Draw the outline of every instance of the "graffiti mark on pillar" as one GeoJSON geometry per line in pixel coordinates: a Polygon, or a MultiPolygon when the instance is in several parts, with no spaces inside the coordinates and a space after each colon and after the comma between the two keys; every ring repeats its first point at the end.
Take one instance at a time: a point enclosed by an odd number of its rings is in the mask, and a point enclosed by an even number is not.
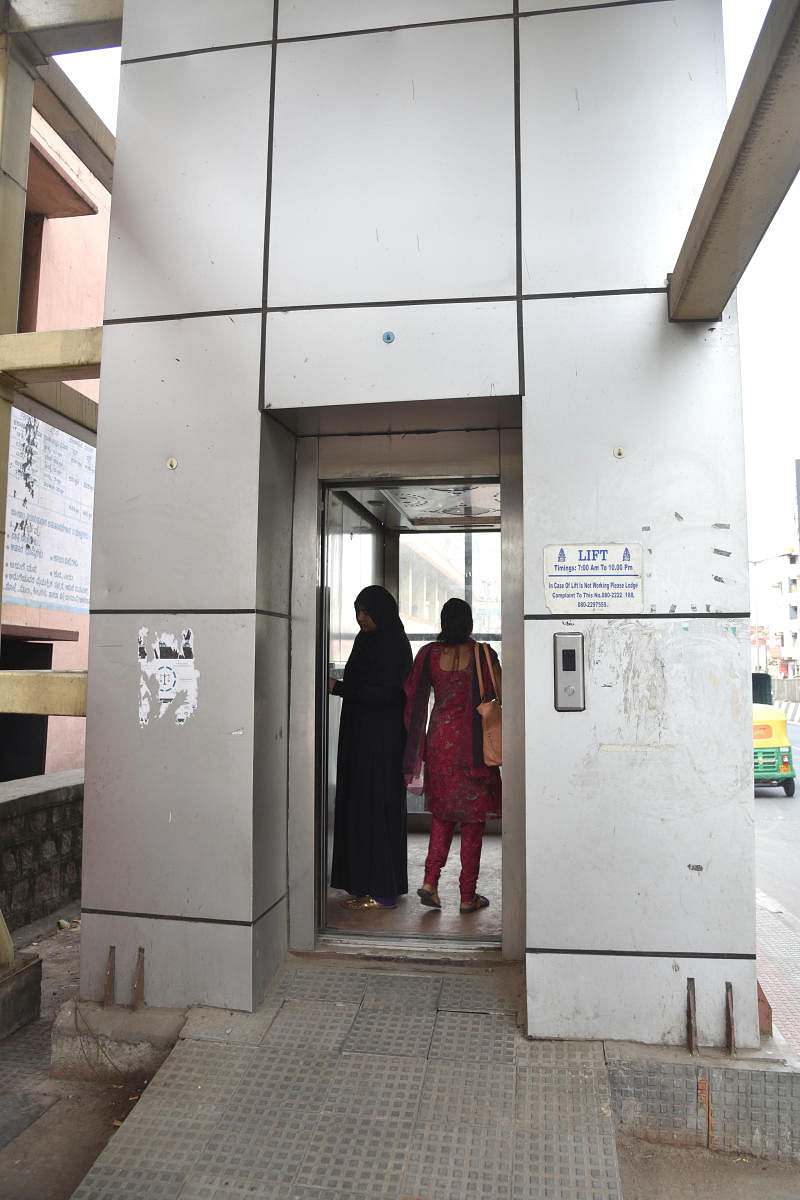
{"type": "Polygon", "coordinates": [[[192,629],[185,629],[177,636],[170,633],[154,633],[150,638],[148,627],[141,627],[138,634],[138,657],[140,669],[139,688],[139,724],[143,727],[149,724],[151,715],[160,720],[171,709],[177,725],[182,726],[193,714],[197,708],[199,671],[195,661],[192,629]]]}

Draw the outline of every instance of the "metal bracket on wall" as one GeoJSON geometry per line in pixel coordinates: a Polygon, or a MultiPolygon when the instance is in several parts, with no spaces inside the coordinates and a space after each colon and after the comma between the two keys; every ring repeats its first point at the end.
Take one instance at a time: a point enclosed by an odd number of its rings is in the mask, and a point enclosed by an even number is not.
{"type": "Polygon", "coordinates": [[[110,944],[108,954],[107,965],[105,974],[103,1004],[106,1007],[113,1006],[115,995],[115,946],[110,944]]]}
{"type": "Polygon", "coordinates": [[[725,988],[725,1004],[726,1046],[727,1050],[730,1055],[735,1055],[735,1034],[734,1015],[733,992],[732,983],[726,981],[725,988]]]}
{"type": "Polygon", "coordinates": [[[696,1011],[695,980],[693,978],[687,978],[687,1046],[690,1053],[694,1055],[698,1054],[697,1035],[696,1011]]]}
{"type": "Polygon", "coordinates": [[[138,950],[133,992],[133,1009],[138,1010],[144,1007],[144,948],[139,946],[138,950]]]}

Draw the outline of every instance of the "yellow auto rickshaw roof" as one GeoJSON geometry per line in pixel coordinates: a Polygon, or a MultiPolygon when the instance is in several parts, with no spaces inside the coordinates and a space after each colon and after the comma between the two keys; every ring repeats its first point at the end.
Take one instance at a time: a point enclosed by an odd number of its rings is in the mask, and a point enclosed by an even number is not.
{"type": "Polygon", "coordinates": [[[787,718],[785,712],[777,706],[753,703],[753,721],[781,721],[785,723],[787,718]]]}
{"type": "Polygon", "coordinates": [[[787,717],[784,711],[774,706],[753,703],[753,712],[754,743],[760,747],[775,746],[784,746],[789,744],[786,726],[787,717]],[[765,733],[768,727],[769,733],[765,733]]]}

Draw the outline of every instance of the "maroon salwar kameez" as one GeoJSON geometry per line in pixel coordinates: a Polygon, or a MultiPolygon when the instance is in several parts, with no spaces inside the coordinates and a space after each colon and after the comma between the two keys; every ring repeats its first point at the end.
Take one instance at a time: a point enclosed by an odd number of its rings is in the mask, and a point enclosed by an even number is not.
{"type": "MultiPolygon", "coordinates": [[[[433,816],[424,883],[435,889],[447,858],[456,823],[461,822],[461,864],[460,889],[462,902],[471,901],[475,894],[486,817],[501,814],[501,781],[499,768],[483,764],[480,718],[475,709],[480,698],[474,656],[474,642],[470,641],[470,664],[461,670],[444,670],[441,666],[442,645],[433,642],[420,649],[406,685],[406,722],[408,734],[404,767],[409,790],[424,795],[426,808],[433,816]],[[434,693],[434,704],[426,732],[425,724],[430,690],[434,693]]],[[[481,658],[485,695],[492,696],[492,683],[485,661],[481,658]]],[[[490,650],[496,666],[497,656],[490,650]]]]}

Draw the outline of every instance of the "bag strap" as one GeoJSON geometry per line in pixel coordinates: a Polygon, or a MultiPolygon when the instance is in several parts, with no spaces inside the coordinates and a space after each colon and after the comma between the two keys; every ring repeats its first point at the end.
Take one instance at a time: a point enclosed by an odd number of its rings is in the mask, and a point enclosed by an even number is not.
{"type": "Polygon", "coordinates": [[[484,702],[484,693],[483,682],[480,658],[480,643],[474,642],[475,663],[476,667],[481,704],[484,702]]]}
{"type": "MultiPolygon", "coordinates": [[[[492,665],[488,644],[483,643],[483,647],[495,697],[498,703],[502,705],[502,702],[497,687],[492,665]]],[[[481,697],[483,700],[483,695],[481,697]]]]}

